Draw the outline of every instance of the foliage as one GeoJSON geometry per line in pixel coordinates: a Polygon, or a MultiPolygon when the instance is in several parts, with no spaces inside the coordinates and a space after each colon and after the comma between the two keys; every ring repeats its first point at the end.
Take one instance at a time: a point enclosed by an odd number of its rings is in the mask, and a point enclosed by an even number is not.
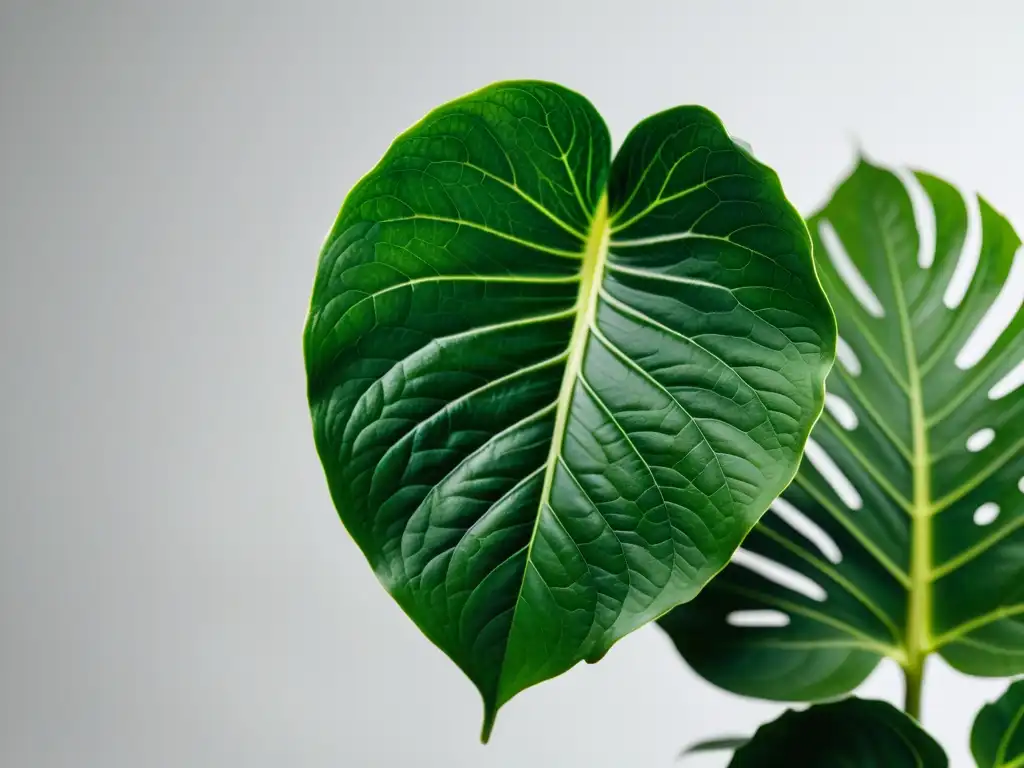
{"type": "MultiPolygon", "coordinates": [[[[936,653],[967,675],[1008,676],[1024,672],[1024,392],[1024,314],[1012,306],[1009,327],[993,335],[991,307],[1009,304],[1019,240],[1005,218],[979,200],[980,257],[968,289],[953,289],[973,210],[950,184],[923,172],[906,179],[862,159],[823,209],[804,222],[787,201],[777,178],[705,108],[679,106],[641,121],[614,155],[603,119],[583,96],[551,83],[520,81],[495,84],[438,108],[396,139],[382,160],[348,195],[321,252],[304,340],[309,402],[317,447],[338,514],[384,586],[425,634],[463,669],[484,696],[486,740],[499,708],[519,692],[583,661],[596,662],[623,636],[657,619],[692,666],[713,684],[747,696],[812,703],[847,695],[887,656],[902,666],[907,680],[906,715],[886,704],[847,698],[788,712],[750,737],[705,741],[689,750],[736,749],[732,765],[947,765],[941,750],[917,724],[926,659],[936,653]],[[923,248],[925,218],[935,222],[933,247],[923,248]],[[829,300],[838,316],[840,363],[831,372],[837,330],[829,300]]],[[[1020,683],[979,715],[971,742],[981,768],[1024,767],[1020,683]]]]}
{"type": "Polygon", "coordinates": [[[821,212],[809,218],[821,280],[837,312],[841,342],[852,352],[829,375],[827,410],[816,427],[796,480],[744,544],[744,548],[810,581],[811,589],[797,590],[738,561],[696,601],[665,618],[662,623],[694,669],[719,686],[748,695],[781,700],[818,700],[850,692],[888,655],[904,667],[908,680],[908,709],[916,716],[923,663],[929,653],[939,653],[954,667],[971,675],[1004,676],[1024,672],[1024,498],[1020,485],[1024,471],[1024,388],[1009,392],[1000,384],[1024,356],[1024,313],[1019,313],[986,353],[965,357],[967,343],[1006,283],[1020,241],[1006,220],[984,201],[980,202],[981,248],[977,271],[962,301],[950,309],[945,302],[967,229],[967,212],[961,195],[947,183],[927,174],[916,174],[937,223],[934,255],[919,266],[919,237],[909,194],[897,175],[862,161],[821,212]],[[735,626],[735,613],[761,609],[780,611],[782,626],[735,626]]]}

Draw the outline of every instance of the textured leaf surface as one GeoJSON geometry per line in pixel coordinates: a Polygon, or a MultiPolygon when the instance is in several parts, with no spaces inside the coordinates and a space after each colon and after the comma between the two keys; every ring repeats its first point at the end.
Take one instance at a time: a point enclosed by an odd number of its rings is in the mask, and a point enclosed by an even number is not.
{"type": "Polygon", "coordinates": [[[379,165],[350,193],[322,250],[305,337],[309,398],[317,446],[340,517],[389,592],[427,635],[465,671],[484,695],[486,736],[498,708],[518,691],[563,672],[581,660],[597,661],[617,639],[693,596],[721,568],[767,506],[790,480],[823,398],[823,381],[834,352],[834,320],[813,271],[806,227],[784,197],[775,174],[733,143],[717,118],[700,107],[681,107],[646,119],[629,135],[613,163],[604,121],[583,97],[550,83],[521,82],[494,85],[437,109],[396,140],[379,165]]]}
{"type": "Polygon", "coordinates": [[[749,742],[737,750],[728,768],[867,768],[946,768],[948,761],[941,747],[911,719],[885,702],[850,698],[839,702],[813,706],[804,711],[788,711],[775,721],[761,727],[749,742]]]}
{"type": "Polygon", "coordinates": [[[1004,695],[995,702],[982,707],[976,719],[971,734],[971,750],[979,768],[1021,768],[1024,764],[1024,678],[1010,685],[1004,695]]]}
{"type": "Polygon", "coordinates": [[[838,317],[841,351],[845,342],[856,357],[843,354],[828,379],[826,410],[814,431],[797,479],[743,545],[816,589],[801,589],[771,573],[756,573],[740,561],[727,569],[697,600],[667,616],[662,623],[692,667],[716,685],[748,695],[781,700],[814,700],[849,693],[887,654],[912,671],[920,668],[927,653],[938,652],[956,668],[971,675],[1002,676],[1024,672],[1024,389],[1011,389],[1024,357],[1024,314],[1017,304],[1009,326],[975,365],[961,351],[1006,284],[1020,241],[1006,220],[982,200],[980,204],[981,257],[964,299],[952,310],[943,301],[967,232],[968,216],[963,197],[950,185],[928,174],[916,174],[936,221],[934,256],[928,269],[918,265],[919,235],[908,190],[896,175],[862,161],[821,212],[809,219],[820,277],[838,317]],[[873,293],[864,306],[839,273],[843,250],[873,293]],[[735,616],[751,610],[772,610],[783,620],[770,625],[740,625],[735,616]]]}

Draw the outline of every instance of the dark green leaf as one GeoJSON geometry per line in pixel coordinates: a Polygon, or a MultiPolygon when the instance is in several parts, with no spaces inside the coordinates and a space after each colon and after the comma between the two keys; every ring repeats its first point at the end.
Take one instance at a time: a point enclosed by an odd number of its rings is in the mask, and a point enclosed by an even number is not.
{"type": "Polygon", "coordinates": [[[885,702],[851,698],[837,702],[817,705],[801,711],[788,711],[778,719],[761,727],[750,741],[736,752],[728,768],[946,768],[948,761],[941,747],[909,717],[885,702]]]}
{"type": "Polygon", "coordinates": [[[1024,678],[1012,684],[1000,699],[983,707],[975,720],[971,735],[971,749],[979,768],[1021,768],[1024,764],[1024,678]]]}
{"type": "Polygon", "coordinates": [[[834,320],[813,271],[806,227],[784,197],[776,175],[732,142],[717,117],[700,107],[681,107],[651,117],[635,128],[612,163],[608,133],[600,116],[584,98],[557,85],[515,81],[486,88],[437,109],[396,140],[379,165],[351,191],[322,250],[305,337],[308,392],[317,446],[340,517],[384,585],[416,623],[477,685],[485,699],[485,738],[498,709],[519,691],[563,672],[581,660],[596,661],[621,637],[693,597],[722,566],[769,504],[790,480],[823,398],[823,382],[834,353],[834,320]]]}
{"type": "Polygon", "coordinates": [[[698,742],[691,745],[686,748],[681,752],[679,757],[683,758],[689,755],[721,751],[733,751],[747,743],[750,739],[746,737],[719,737],[721,738],[710,739],[698,742]]]}
{"type": "Polygon", "coordinates": [[[919,234],[907,189],[896,175],[862,161],[822,211],[809,220],[821,280],[838,313],[841,360],[828,378],[826,412],[814,431],[796,481],[776,505],[744,543],[745,548],[812,581],[818,592],[790,588],[738,564],[727,569],[697,600],[667,616],[662,623],[690,664],[711,682],[738,693],[779,700],[819,700],[851,692],[886,655],[908,668],[912,679],[928,654],[938,651],[953,667],[972,675],[1003,676],[1024,672],[1024,388],[1011,388],[1024,359],[1024,312],[1016,311],[1011,323],[976,364],[960,352],[1006,284],[1020,241],[1006,220],[982,200],[980,204],[981,259],[964,298],[953,310],[943,300],[967,234],[968,214],[962,196],[948,184],[924,173],[915,175],[937,222],[934,255],[929,269],[918,266],[919,234]],[[842,254],[830,234],[832,230],[876,298],[865,309],[832,262],[842,254]],[[777,610],[786,626],[733,626],[738,611],[777,610]],[[830,457],[850,486],[836,485],[823,457],[830,457]],[[844,340],[857,357],[842,365],[844,340]]]}

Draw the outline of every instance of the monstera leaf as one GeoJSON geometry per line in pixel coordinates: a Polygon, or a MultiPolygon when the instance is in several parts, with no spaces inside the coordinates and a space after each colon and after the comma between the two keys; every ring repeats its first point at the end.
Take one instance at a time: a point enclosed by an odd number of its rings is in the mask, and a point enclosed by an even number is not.
{"type": "Polygon", "coordinates": [[[851,698],[837,702],[814,706],[802,711],[788,711],[778,719],[761,727],[750,741],[736,751],[729,768],[898,768],[947,768],[948,760],[940,746],[909,717],[885,702],[851,698]]]}
{"type": "Polygon", "coordinates": [[[971,735],[971,749],[979,768],[1021,768],[1024,764],[1024,678],[1012,684],[1001,698],[981,709],[975,721],[971,735]]]}
{"type": "Polygon", "coordinates": [[[396,140],[380,163],[350,193],[322,250],[305,336],[308,393],[317,447],[339,515],[383,584],[419,627],[475,681],[485,699],[485,738],[498,708],[520,690],[603,655],[617,639],[692,597],[722,568],[748,531],[792,476],[823,399],[823,381],[834,355],[834,319],[814,274],[806,226],[786,200],[775,174],[733,143],[717,117],[698,106],[672,109],[639,123],[612,162],[609,135],[599,114],[579,95],[551,83],[511,82],[486,88],[435,110],[396,140]]]}
{"type": "Polygon", "coordinates": [[[973,676],[1007,676],[1024,670],[1024,391],[1018,388],[1024,371],[1024,312],[1018,312],[1022,259],[1013,260],[1020,242],[1010,225],[983,200],[979,201],[980,257],[965,294],[952,282],[970,219],[962,196],[946,182],[920,172],[905,185],[897,175],[862,161],[821,212],[810,218],[819,273],[838,317],[840,360],[828,378],[826,409],[813,434],[796,480],[746,541],[735,562],[697,600],[665,617],[662,624],[694,670],[719,686],[747,695],[780,700],[818,700],[850,692],[886,655],[905,667],[908,680],[908,710],[917,713],[921,671],[927,654],[939,653],[954,667],[973,676]],[[910,188],[919,190],[923,220],[934,214],[934,248],[920,248],[910,188]],[[995,341],[1000,316],[1013,318],[995,341]]]}

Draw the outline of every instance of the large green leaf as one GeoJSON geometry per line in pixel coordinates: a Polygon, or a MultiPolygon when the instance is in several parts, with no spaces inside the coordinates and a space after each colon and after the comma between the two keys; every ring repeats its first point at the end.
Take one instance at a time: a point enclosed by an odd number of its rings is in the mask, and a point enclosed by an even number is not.
{"type": "Polygon", "coordinates": [[[778,719],[761,727],[750,741],[736,751],[728,768],[868,768],[947,768],[948,760],[940,746],[910,718],[886,702],[851,698],[832,703],[817,705],[801,711],[788,711],[778,719]]]}
{"type": "Polygon", "coordinates": [[[485,738],[499,706],[523,689],[604,654],[616,640],[692,597],[722,567],[764,510],[791,479],[823,397],[823,381],[834,355],[834,319],[813,271],[806,226],[785,199],[776,175],[732,142],[717,117],[700,107],[681,107],[653,116],[635,127],[612,163],[609,136],[600,116],[584,98],[557,85],[513,81],[492,86],[438,108],[396,140],[383,159],[349,194],[322,251],[305,336],[308,392],[317,446],[339,515],[387,589],[424,632],[476,683],[485,700],[485,738]]]}
{"type": "Polygon", "coordinates": [[[971,750],[979,768],[1022,768],[1024,764],[1024,678],[1010,685],[1007,691],[998,700],[983,707],[976,718],[971,734],[971,750]]]}
{"type": "MultiPolygon", "coordinates": [[[[907,669],[910,710],[915,710],[924,658],[937,651],[954,667],[971,675],[1004,676],[1024,671],[1024,391],[1013,388],[1024,356],[1024,312],[1019,311],[988,351],[967,342],[994,302],[1010,313],[1020,307],[1011,289],[996,303],[1007,282],[1020,241],[1004,217],[980,200],[980,259],[967,291],[955,308],[955,290],[944,300],[965,239],[969,216],[963,197],[950,185],[930,175],[916,173],[923,217],[931,206],[935,219],[935,248],[919,267],[919,236],[909,189],[898,176],[862,160],[823,210],[809,219],[819,272],[839,322],[840,362],[828,377],[826,411],[815,429],[797,479],[743,545],[768,563],[759,573],[739,559],[695,601],[665,617],[662,624],[690,664],[710,681],[735,692],[778,700],[815,700],[844,694],[862,682],[884,655],[894,659],[907,669]],[[871,291],[861,302],[836,267],[852,263],[871,291]],[[758,621],[748,611],[771,611],[772,622],[758,621]]],[[[990,315],[982,326],[997,329],[990,315]]]]}

